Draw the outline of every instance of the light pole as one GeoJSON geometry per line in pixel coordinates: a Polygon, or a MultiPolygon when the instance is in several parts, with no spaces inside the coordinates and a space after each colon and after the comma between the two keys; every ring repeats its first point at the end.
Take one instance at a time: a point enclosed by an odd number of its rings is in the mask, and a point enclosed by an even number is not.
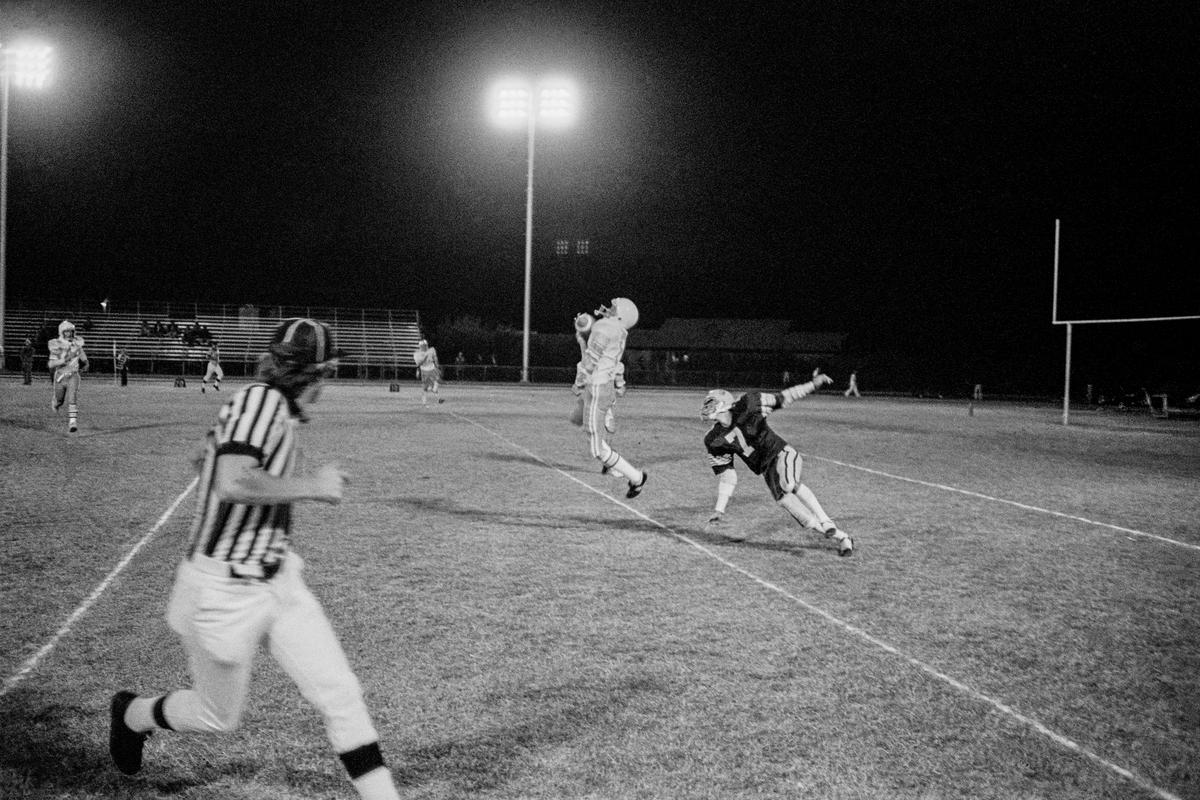
{"type": "Polygon", "coordinates": [[[6,295],[5,288],[6,270],[7,162],[8,114],[10,86],[14,84],[19,88],[42,88],[49,79],[52,48],[42,45],[27,45],[6,46],[0,42],[0,368],[3,362],[6,295]]]}
{"type": "Polygon", "coordinates": [[[527,383],[529,379],[529,359],[531,299],[533,190],[535,131],[538,125],[566,127],[574,120],[576,108],[576,93],[572,83],[564,77],[539,79],[536,89],[526,80],[521,78],[507,78],[497,82],[493,88],[490,103],[493,122],[503,127],[519,128],[523,122],[527,135],[527,180],[524,282],[523,342],[520,382],[527,383]]]}

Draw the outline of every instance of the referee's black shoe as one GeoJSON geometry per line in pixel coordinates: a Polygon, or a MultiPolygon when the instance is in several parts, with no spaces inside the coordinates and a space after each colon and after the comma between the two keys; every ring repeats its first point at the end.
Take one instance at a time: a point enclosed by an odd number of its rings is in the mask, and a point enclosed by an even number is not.
{"type": "Polygon", "coordinates": [[[118,770],[127,775],[133,775],[139,772],[142,766],[143,745],[150,733],[140,733],[133,730],[125,723],[124,716],[129,704],[138,696],[132,692],[119,690],[112,698],[110,709],[110,738],[109,742],[110,754],[118,770]]]}

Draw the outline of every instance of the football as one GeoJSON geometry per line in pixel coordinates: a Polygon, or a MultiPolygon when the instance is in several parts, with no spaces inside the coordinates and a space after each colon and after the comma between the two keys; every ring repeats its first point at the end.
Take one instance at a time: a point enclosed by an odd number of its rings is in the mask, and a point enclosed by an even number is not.
{"type": "Polygon", "coordinates": [[[574,319],[574,325],[577,332],[582,333],[587,333],[591,328],[594,323],[594,317],[590,314],[585,312],[577,315],[574,319]]]}

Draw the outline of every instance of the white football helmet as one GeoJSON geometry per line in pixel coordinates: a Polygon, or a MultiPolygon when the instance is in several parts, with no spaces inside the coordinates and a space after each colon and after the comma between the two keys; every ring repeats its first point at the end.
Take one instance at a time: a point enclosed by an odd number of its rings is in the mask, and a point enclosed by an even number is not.
{"type": "Polygon", "coordinates": [[[632,329],[637,323],[639,316],[638,308],[629,298],[618,297],[612,299],[609,306],[602,306],[594,313],[599,317],[607,317],[616,318],[626,330],[632,329]]]}
{"type": "Polygon", "coordinates": [[[68,331],[75,332],[75,326],[68,320],[63,320],[58,327],[59,337],[63,336],[68,331]]]}
{"type": "Polygon", "coordinates": [[[718,415],[731,409],[735,401],[733,396],[729,391],[717,389],[708,392],[702,404],[700,417],[704,420],[716,420],[718,415]]]}

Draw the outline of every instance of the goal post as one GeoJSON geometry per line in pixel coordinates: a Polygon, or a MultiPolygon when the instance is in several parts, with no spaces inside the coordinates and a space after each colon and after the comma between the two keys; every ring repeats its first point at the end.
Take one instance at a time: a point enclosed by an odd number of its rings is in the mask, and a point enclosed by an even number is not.
{"type": "MultiPolygon", "coordinates": [[[[1069,425],[1070,409],[1071,363],[1073,325],[1108,324],[1146,322],[1163,322],[1200,319],[1200,313],[1189,315],[1139,317],[1095,319],[1059,319],[1059,286],[1061,227],[1061,218],[1055,218],[1053,272],[1052,324],[1065,326],[1066,331],[1065,344],[1065,360],[1062,417],[1062,425],[1069,425]]],[[[1165,412],[1166,403],[1164,399],[1163,406],[1165,412]]]]}

